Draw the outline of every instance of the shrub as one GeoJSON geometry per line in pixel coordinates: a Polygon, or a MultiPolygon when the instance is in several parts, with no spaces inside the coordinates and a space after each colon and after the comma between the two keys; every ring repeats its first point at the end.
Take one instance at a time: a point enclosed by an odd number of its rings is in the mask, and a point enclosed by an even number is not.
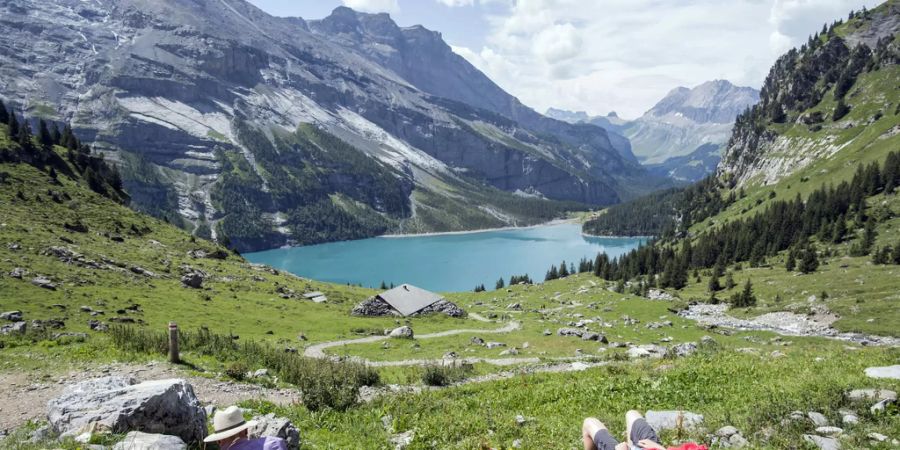
{"type": "Polygon", "coordinates": [[[424,368],[422,379],[423,383],[429,386],[446,386],[464,380],[471,371],[471,366],[467,365],[452,364],[450,365],[429,365],[424,368]]]}
{"type": "Polygon", "coordinates": [[[240,381],[244,380],[248,371],[248,367],[239,362],[234,362],[227,365],[225,369],[225,375],[235,380],[240,381]]]}

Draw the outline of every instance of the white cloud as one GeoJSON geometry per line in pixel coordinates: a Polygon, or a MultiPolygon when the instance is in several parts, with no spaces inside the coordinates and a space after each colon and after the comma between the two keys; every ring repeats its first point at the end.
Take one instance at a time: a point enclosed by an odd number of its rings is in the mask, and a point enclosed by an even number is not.
{"type": "Polygon", "coordinates": [[[383,12],[396,13],[399,9],[398,0],[342,0],[342,3],[346,6],[358,11],[374,13],[383,12]]]}
{"type": "Polygon", "coordinates": [[[454,7],[471,6],[474,4],[474,0],[435,0],[439,3],[449,7],[454,7]]]}
{"type": "Polygon", "coordinates": [[[675,86],[692,86],[722,77],[738,84],[759,87],[773,61],[787,49],[805,42],[807,36],[821,29],[823,23],[846,17],[848,10],[875,6],[881,0],[697,0],[664,2],[657,0],[517,0],[487,17],[491,32],[481,48],[453,47],[457,52],[526,104],[542,111],[551,106],[600,114],[614,110],[627,117],[639,116],[675,86]]]}

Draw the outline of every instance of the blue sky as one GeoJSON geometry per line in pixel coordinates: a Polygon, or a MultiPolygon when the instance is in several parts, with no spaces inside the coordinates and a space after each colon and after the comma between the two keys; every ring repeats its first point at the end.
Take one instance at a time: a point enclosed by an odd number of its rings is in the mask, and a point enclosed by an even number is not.
{"type": "Polygon", "coordinates": [[[601,115],[614,110],[627,119],[639,116],[676,86],[692,87],[711,79],[726,79],[734,83],[759,88],[774,59],[790,48],[801,44],[826,22],[845,17],[850,10],[877,6],[882,0],[249,0],[272,15],[317,19],[327,16],[336,6],[345,5],[360,11],[390,13],[400,26],[422,25],[439,32],[454,49],[511,94],[542,113],[550,106],[601,115]]]}

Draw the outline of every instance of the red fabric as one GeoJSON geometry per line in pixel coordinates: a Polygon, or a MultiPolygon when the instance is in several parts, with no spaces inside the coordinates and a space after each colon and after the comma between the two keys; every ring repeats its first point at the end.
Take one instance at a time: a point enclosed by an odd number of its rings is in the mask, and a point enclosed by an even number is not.
{"type": "Polygon", "coordinates": [[[678,447],[672,447],[667,450],[708,450],[706,446],[697,444],[695,443],[686,443],[678,447]]]}

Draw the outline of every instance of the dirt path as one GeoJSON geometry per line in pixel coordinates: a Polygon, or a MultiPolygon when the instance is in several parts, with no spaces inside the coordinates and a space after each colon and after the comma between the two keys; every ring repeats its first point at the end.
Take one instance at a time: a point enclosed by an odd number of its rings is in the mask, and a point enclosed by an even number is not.
{"type": "Polygon", "coordinates": [[[205,377],[189,375],[179,368],[166,363],[150,363],[142,365],[130,364],[117,364],[71,371],[67,373],[48,375],[36,373],[18,372],[0,373],[0,399],[5,399],[0,405],[0,431],[15,429],[30,420],[46,420],[46,403],[51,399],[59,396],[66,386],[83,380],[112,375],[130,377],[139,382],[153,380],[175,378],[184,379],[193,386],[194,392],[204,405],[211,404],[222,408],[245,400],[262,399],[278,404],[289,404],[299,402],[299,394],[297,390],[283,389],[271,389],[252,384],[223,381],[205,377]]]}
{"type": "MultiPolygon", "coordinates": [[[[391,338],[386,335],[381,335],[355,339],[334,341],[316,344],[306,348],[304,352],[304,356],[315,358],[326,358],[331,357],[325,353],[325,349],[348,345],[380,342],[391,338]]],[[[512,332],[521,328],[521,322],[512,321],[501,327],[493,330],[477,329],[456,329],[416,336],[416,339],[430,339],[462,334],[499,334],[512,332]]],[[[372,361],[361,358],[354,359],[375,367],[417,365],[423,365],[436,362],[434,360],[420,360],[382,361],[372,361]]],[[[498,358],[494,359],[484,358],[474,358],[466,362],[481,362],[498,365],[510,365],[537,362],[538,358],[498,358]]]]}
{"type": "Polygon", "coordinates": [[[769,331],[788,336],[799,336],[824,337],[853,342],[877,345],[900,346],[900,338],[866,335],[858,333],[844,333],[830,326],[839,318],[824,307],[810,316],[783,311],[763,314],[752,319],[740,319],[727,314],[728,305],[696,304],[678,314],[681,316],[696,321],[702,325],[711,325],[742,330],[756,330],[769,331]]]}

